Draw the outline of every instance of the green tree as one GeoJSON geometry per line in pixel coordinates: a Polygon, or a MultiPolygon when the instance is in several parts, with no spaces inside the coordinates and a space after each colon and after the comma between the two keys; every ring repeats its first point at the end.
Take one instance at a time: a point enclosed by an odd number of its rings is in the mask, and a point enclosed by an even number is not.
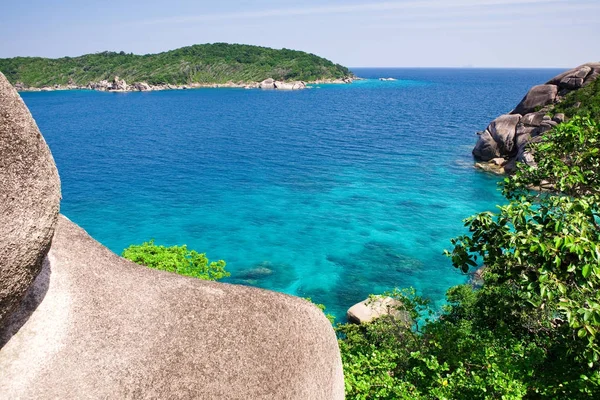
{"type": "Polygon", "coordinates": [[[515,176],[505,179],[504,192],[510,202],[495,213],[482,213],[465,220],[470,234],[453,240],[454,248],[451,254],[453,264],[464,271],[481,264],[486,266],[484,290],[478,295],[481,309],[495,317],[487,322],[490,327],[503,327],[516,337],[525,338],[529,335],[547,339],[542,348],[554,361],[570,365],[560,371],[560,380],[552,381],[548,375],[546,384],[552,393],[573,396],[597,393],[600,382],[598,331],[600,327],[600,242],[599,217],[600,213],[599,148],[600,131],[596,122],[588,118],[577,117],[557,127],[539,143],[530,146],[537,160],[537,166],[522,165],[515,176]],[[531,186],[544,188],[544,191],[530,191],[531,186]]]}
{"type": "Polygon", "coordinates": [[[151,268],[206,280],[218,280],[231,275],[225,269],[226,263],[222,260],[211,262],[207,259],[205,253],[199,253],[193,250],[188,250],[186,245],[166,247],[161,245],[155,245],[153,240],[139,245],[132,245],[125,249],[122,254],[123,257],[136,263],[151,268]]]}

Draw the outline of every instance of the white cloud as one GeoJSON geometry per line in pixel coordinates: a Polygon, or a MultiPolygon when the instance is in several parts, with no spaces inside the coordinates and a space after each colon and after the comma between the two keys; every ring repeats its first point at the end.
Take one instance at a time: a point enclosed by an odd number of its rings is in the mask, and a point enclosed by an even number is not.
{"type": "Polygon", "coordinates": [[[450,10],[473,7],[477,8],[497,6],[513,6],[533,4],[568,3],[568,0],[445,0],[424,0],[426,1],[384,2],[330,6],[322,6],[299,8],[273,9],[224,13],[213,13],[185,16],[178,16],[152,20],[138,21],[143,24],[172,24],[240,19],[248,19],[282,17],[305,16],[331,14],[348,14],[364,12],[377,12],[399,10],[450,10]]]}

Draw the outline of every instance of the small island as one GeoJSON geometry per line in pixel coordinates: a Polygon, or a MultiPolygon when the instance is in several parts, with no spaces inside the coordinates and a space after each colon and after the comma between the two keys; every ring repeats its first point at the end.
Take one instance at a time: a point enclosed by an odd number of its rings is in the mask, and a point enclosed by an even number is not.
{"type": "Polygon", "coordinates": [[[301,51],[237,44],[216,43],[195,45],[155,54],[138,55],[122,52],[104,52],[73,57],[64,57],[56,59],[36,57],[19,57],[0,59],[0,70],[19,91],[86,89],[121,92],[126,91],[143,91],[173,89],[187,89],[201,87],[234,87],[291,90],[306,88],[306,83],[351,83],[354,77],[349,69],[319,56],[301,51]]]}

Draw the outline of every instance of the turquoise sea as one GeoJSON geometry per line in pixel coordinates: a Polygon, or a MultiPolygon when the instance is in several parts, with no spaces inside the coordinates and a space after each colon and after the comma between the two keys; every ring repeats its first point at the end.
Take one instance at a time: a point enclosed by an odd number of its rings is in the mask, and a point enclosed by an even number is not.
{"type": "Polygon", "coordinates": [[[413,287],[440,306],[447,288],[466,280],[441,253],[450,246],[449,239],[464,232],[461,220],[477,211],[492,210],[502,199],[496,188],[497,178],[473,170],[470,152],[476,140],[475,132],[484,128],[490,120],[514,107],[531,86],[545,81],[561,71],[549,69],[353,69],[356,74],[369,79],[349,85],[321,85],[305,91],[285,92],[235,89],[207,89],[137,93],[106,93],[79,91],[22,94],[52,150],[61,175],[63,195],[62,212],[117,254],[130,244],[153,239],[161,245],[186,244],[213,259],[224,259],[232,275],[228,282],[258,286],[314,299],[343,321],[347,308],[371,294],[397,287],[413,287]],[[379,77],[394,77],[396,81],[378,81],[379,77]]]}

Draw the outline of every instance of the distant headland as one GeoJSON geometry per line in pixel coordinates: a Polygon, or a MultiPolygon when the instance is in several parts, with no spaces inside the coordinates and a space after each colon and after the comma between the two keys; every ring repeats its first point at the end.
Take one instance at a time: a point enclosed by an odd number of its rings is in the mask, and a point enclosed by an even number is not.
{"type": "Polygon", "coordinates": [[[351,83],[355,76],[348,68],[313,54],[300,51],[238,44],[216,43],[195,45],[155,54],[138,55],[122,52],[106,52],[54,59],[37,57],[19,57],[0,59],[0,70],[17,89],[23,91],[41,91],[79,89],[122,92],[127,91],[143,91],[173,89],[185,89],[201,87],[234,87],[293,90],[306,88],[306,83],[351,83]]]}

